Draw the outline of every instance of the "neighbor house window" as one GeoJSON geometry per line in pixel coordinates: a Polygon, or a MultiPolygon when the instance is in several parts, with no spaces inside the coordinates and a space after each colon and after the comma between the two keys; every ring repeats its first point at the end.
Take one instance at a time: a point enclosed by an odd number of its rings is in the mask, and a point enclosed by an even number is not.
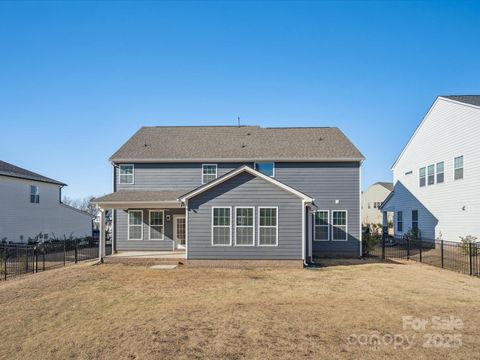
{"type": "Polygon", "coordinates": [[[435,182],[435,165],[431,164],[433,165],[429,165],[427,170],[428,172],[428,185],[433,185],[435,182]]]}
{"type": "Polygon", "coordinates": [[[402,211],[398,211],[397,214],[397,231],[399,232],[403,232],[403,213],[402,211]]]}
{"type": "Polygon", "coordinates": [[[254,245],[254,207],[236,207],[235,210],[235,220],[236,218],[235,227],[235,245],[254,245]]]}
{"type": "Polygon", "coordinates": [[[205,184],[217,178],[217,164],[203,164],[202,167],[202,184],[205,184]]]}
{"type": "Polygon", "coordinates": [[[231,207],[213,207],[212,210],[212,245],[231,245],[231,207]]]}
{"type": "Polygon", "coordinates": [[[33,203],[39,203],[39,187],[37,186],[30,186],[30,191],[31,189],[30,196],[30,202],[33,203]]]}
{"type": "Polygon", "coordinates": [[[418,210],[412,210],[412,229],[417,230],[418,228],[418,210]]]}
{"type": "Polygon", "coordinates": [[[347,230],[347,211],[332,211],[332,240],[337,241],[343,240],[344,241],[348,239],[347,230]]]}
{"type": "Polygon", "coordinates": [[[444,163],[443,161],[436,164],[436,178],[437,184],[439,183],[443,183],[444,181],[444,163]]]}
{"type": "Polygon", "coordinates": [[[419,169],[419,186],[422,187],[426,185],[426,169],[427,168],[423,167],[419,169]]]}
{"type": "Polygon", "coordinates": [[[131,240],[142,240],[143,238],[143,211],[141,210],[130,210],[128,213],[128,239],[131,240]]]}
{"type": "Polygon", "coordinates": [[[122,184],[133,184],[134,182],[134,165],[119,165],[119,183],[122,184]]]}
{"type": "Polygon", "coordinates": [[[328,241],[329,239],[329,212],[324,210],[320,210],[315,212],[314,235],[314,240],[317,241],[328,241]]]}
{"type": "Polygon", "coordinates": [[[463,156],[459,156],[454,159],[454,180],[463,179],[463,156]]]}
{"type": "Polygon", "coordinates": [[[162,210],[151,210],[149,213],[150,237],[148,237],[152,240],[163,240],[164,238],[164,211],[162,210]]]}
{"type": "Polygon", "coordinates": [[[255,164],[255,170],[256,170],[268,176],[273,177],[275,173],[275,166],[274,162],[258,162],[256,163],[255,164]]]}
{"type": "Polygon", "coordinates": [[[278,209],[275,207],[259,207],[259,245],[264,246],[276,246],[278,243],[278,209]]]}

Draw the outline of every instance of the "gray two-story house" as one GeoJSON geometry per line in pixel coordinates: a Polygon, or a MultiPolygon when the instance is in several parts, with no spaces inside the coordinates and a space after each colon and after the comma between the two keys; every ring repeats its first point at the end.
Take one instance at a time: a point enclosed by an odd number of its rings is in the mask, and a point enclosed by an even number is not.
{"type": "Polygon", "coordinates": [[[210,262],[231,260],[284,261],[305,265],[314,256],[361,256],[360,173],[364,157],[338,128],[321,127],[311,128],[264,128],[257,126],[183,126],[163,127],[142,127],[110,158],[113,168],[113,192],[94,201],[103,209],[114,209],[113,224],[113,248],[115,252],[132,251],[174,251],[184,249],[187,262],[210,262]]]}

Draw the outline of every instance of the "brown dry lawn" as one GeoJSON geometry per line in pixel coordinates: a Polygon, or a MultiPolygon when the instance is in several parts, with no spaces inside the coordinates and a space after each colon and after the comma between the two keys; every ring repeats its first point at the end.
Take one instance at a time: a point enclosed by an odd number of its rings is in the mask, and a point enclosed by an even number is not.
{"type": "Polygon", "coordinates": [[[365,359],[389,357],[395,359],[478,359],[480,334],[480,279],[415,263],[372,263],[359,260],[353,263],[333,263],[319,269],[204,269],[182,268],[160,271],[138,266],[111,264],[96,266],[83,264],[37,274],[0,284],[1,323],[0,330],[0,358],[11,359],[228,359],[365,359]],[[463,320],[464,329],[451,331],[425,331],[443,334],[460,333],[462,344],[459,348],[422,348],[425,333],[402,329],[402,315],[428,319],[435,316],[454,316],[463,320]],[[351,334],[415,335],[415,345],[409,349],[396,348],[391,345],[363,346],[349,344],[347,340],[351,334]]]}

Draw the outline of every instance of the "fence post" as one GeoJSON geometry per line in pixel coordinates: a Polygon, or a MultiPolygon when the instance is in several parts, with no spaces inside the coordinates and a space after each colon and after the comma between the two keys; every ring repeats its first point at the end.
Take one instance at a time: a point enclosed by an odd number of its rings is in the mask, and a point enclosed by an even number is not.
{"type": "Polygon", "coordinates": [[[38,273],[38,250],[37,245],[35,245],[34,250],[34,272],[38,273]]]}
{"type": "Polygon", "coordinates": [[[4,280],[7,280],[7,260],[6,249],[6,245],[4,245],[3,257],[4,273],[4,280]]]}
{"type": "Polygon", "coordinates": [[[410,258],[410,237],[407,237],[407,260],[411,259],[410,258]]]}
{"type": "Polygon", "coordinates": [[[420,262],[421,264],[422,260],[422,246],[423,248],[422,240],[420,240],[419,256],[420,262]]]}
{"type": "Polygon", "coordinates": [[[444,268],[444,242],[445,241],[441,240],[441,268],[444,268]]]}
{"type": "Polygon", "coordinates": [[[386,236],[384,231],[382,234],[382,258],[384,261],[385,257],[385,242],[386,236]]]}
{"type": "Polygon", "coordinates": [[[25,248],[24,253],[25,251],[25,273],[28,273],[29,268],[28,264],[29,260],[28,252],[28,248],[25,248]]]}
{"type": "Polygon", "coordinates": [[[473,256],[472,247],[473,243],[469,242],[469,271],[470,275],[473,275],[473,256]]]}
{"type": "Polygon", "coordinates": [[[64,240],[63,246],[64,262],[64,266],[66,266],[66,237],[64,240]]]}
{"type": "Polygon", "coordinates": [[[78,260],[78,239],[75,239],[75,264],[77,264],[78,260]]]}
{"type": "Polygon", "coordinates": [[[46,249],[46,245],[44,242],[43,246],[43,250],[42,253],[43,263],[42,270],[45,271],[45,261],[46,249]]]}

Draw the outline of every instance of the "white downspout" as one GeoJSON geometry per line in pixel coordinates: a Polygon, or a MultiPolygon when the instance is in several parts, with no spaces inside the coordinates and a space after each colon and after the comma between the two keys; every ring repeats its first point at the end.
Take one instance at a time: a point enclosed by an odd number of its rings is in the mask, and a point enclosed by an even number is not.
{"type": "Polygon", "coordinates": [[[100,212],[99,241],[99,260],[102,264],[105,256],[105,209],[100,208],[100,212]]]}

